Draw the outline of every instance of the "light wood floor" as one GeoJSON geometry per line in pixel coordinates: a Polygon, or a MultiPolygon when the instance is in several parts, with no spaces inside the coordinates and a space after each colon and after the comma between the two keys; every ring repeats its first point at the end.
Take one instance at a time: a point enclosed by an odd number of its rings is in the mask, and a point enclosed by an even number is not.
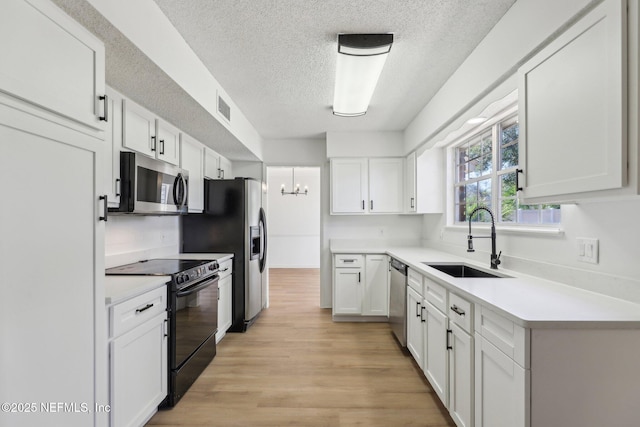
{"type": "Polygon", "coordinates": [[[331,319],[331,309],[319,309],[319,271],[315,269],[270,269],[270,308],[263,311],[257,322],[244,334],[230,333],[219,343],[216,357],[174,409],[159,411],[147,425],[180,426],[420,426],[439,427],[455,426],[410,356],[402,352],[386,323],[334,323],[331,319]]]}

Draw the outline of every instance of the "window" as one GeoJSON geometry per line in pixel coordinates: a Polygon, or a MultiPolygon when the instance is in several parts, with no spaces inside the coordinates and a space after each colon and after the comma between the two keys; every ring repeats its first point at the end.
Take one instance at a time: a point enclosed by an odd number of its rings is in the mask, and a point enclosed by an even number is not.
{"type": "MultiPolygon", "coordinates": [[[[518,150],[519,128],[516,115],[485,127],[478,133],[453,148],[455,162],[454,167],[454,222],[463,223],[468,221],[468,216],[477,206],[486,206],[493,212],[497,223],[534,225],[555,224],[560,222],[560,205],[524,205],[519,202],[516,187],[516,170],[518,166],[518,150]]],[[[471,221],[482,222],[490,222],[490,215],[485,211],[479,211],[471,221]]]]}

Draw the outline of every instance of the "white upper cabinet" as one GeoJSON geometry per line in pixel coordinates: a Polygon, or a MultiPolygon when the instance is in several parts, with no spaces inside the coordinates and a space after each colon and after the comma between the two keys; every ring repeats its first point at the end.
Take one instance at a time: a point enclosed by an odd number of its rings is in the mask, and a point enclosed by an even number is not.
{"type": "Polygon", "coordinates": [[[367,159],[359,158],[344,158],[339,159],[331,159],[331,209],[332,213],[365,213],[368,205],[368,170],[367,159]]]}
{"type": "Polygon", "coordinates": [[[176,128],[163,120],[158,118],[155,114],[134,102],[128,99],[123,99],[123,139],[122,143],[123,147],[162,161],[176,165],[180,163],[180,150],[179,145],[180,131],[176,128]]]}
{"type": "Polygon", "coordinates": [[[104,182],[104,192],[108,198],[109,205],[117,207],[119,205],[121,190],[120,165],[120,153],[122,146],[122,106],[123,96],[111,88],[107,86],[106,91],[108,98],[107,104],[109,121],[106,127],[104,148],[106,153],[103,157],[105,177],[104,182]]]}
{"type": "Polygon", "coordinates": [[[123,147],[151,157],[156,157],[157,144],[156,138],[155,115],[129,99],[123,99],[123,147]]]}
{"type": "Polygon", "coordinates": [[[184,133],[181,136],[181,148],[180,167],[188,171],[188,206],[189,212],[202,212],[204,208],[204,146],[184,133]]]}
{"type": "Polygon", "coordinates": [[[403,170],[403,159],[399,158],[373,158],[369,160],[369,213],[397,213],[402,212],[403,186],[404,177],[403,170]]]}
{"type": "Polygon", "coordinates": [[[444,212],[444,192],[445,188],[444,177],[443,149],[439,148],[432,148],[419,155],[415,152],[406,157],[405,178],[404,212],[409,213],[440,213],[444,212]]]}
{"type": "Polygon", "coordinates": [[[0,86],[3,91],[69,118],[97,130],[104,130],[105,126],[104,116],[105,102],[101,99],[105,94],[105,54],[102,42],[52,4],[48,2],[33,0],[3,0],[0,9],[0,56],[2,63],[0,70],[0,86]]]}
{"type": "Polygon", "coordinates": [[[405,197],[404,206],[405,212],[411,213],[416,212],[416,181],[417,177],[416,174],[416,152],[413,152],[407,156],[406,160],[405,175],[406,179],[405,186],[405,197]]]}
{"type": "Polygon", "coordinates": [[[331,162],[331,214],[398,213],[402,212],[402,204],[404,183],[403,158],[333,158],[331,162]]]}
{"type": "Polygon", "coordinates": [[[627,182],[627,24],[626,1],[607,0],[595,8],[521,67],[518,73],[519,87],[520,161],[524,172],[519,178],[526,202],[575,200],[581,193],[622,188],[627,182]]]}
{"type": "Polygon", "coordinates": [[[171,164],[179,165],[180,157],[180,131],[176,128],[168,123],[160,119],[156,119],[157,150],[157,158],[171,164]]]}
{"type": "Polygon", "coordinates": [[[232,168],[232,163],[230,161],[213,150],[209,148],[205,148],[204,169],[204,176],[208,179],[233,179],[232,168]]]}

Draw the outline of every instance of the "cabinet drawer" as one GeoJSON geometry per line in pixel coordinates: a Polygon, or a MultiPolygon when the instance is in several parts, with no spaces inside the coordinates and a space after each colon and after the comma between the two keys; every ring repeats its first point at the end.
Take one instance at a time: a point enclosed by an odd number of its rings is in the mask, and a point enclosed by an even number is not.
{"type": "Polygon", "coordinates": [[[166,311],[167,303],[167,286],[163,286],[113,306],[111,309],[110,322],[110,337],[116,337],[127,331],[132,329],[157,315],[166,311]]]}
{"type": "Polygon", "coordinates": [[[423,277],[421,274],[409,268],[407,270],[407,285],[423,296],[423,277]]]}
{"type": "Polygon", "coordinates": [[[473,305],[469,302],[455,294],[451,293],[449,295],[449,301],[448,316],[451,321],[455,323],[467,332],[472,333],[473,305]]]}
{"type": "Polygon", "coordinates": [[[233,270],[232,271],[233,258],[224,261],[220,263],[219,264],[219,275],[220,279],[224,278],[232,274],[233,270]]]}
{"type": "Polygon", "coordinates": [[[528,345],[529,330],[517,325],[512,321],[492,311],[485,307],[479,307],[475,316],[475,330],[501,351],[508,356],[525,369],[529,369],[528,345]]]}
{"type": "Polygon", "coordinates": [[[445,313],[447,312],[447,292],[446,288],[430,279],[425,277],[424,280],[424,295],[425,299],[442,312],[445,313]]]}
{"type": "Polygon", "coordinates": [[[364,267],[364,256],[356,254],[339,254],[335,256],[335,268],[348,267],[364,267]]]}

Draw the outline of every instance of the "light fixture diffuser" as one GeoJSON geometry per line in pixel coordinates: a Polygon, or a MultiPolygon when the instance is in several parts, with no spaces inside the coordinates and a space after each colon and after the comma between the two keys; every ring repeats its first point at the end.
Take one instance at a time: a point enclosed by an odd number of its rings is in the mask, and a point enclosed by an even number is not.
{"type": "Polygon", "coordinates": [[[364,115],[367,110],[378,80],[393,42],[393,34],[338,34],[338,52],[333,109],[333,114],[339,116],[357,116],[364,115]]]}

